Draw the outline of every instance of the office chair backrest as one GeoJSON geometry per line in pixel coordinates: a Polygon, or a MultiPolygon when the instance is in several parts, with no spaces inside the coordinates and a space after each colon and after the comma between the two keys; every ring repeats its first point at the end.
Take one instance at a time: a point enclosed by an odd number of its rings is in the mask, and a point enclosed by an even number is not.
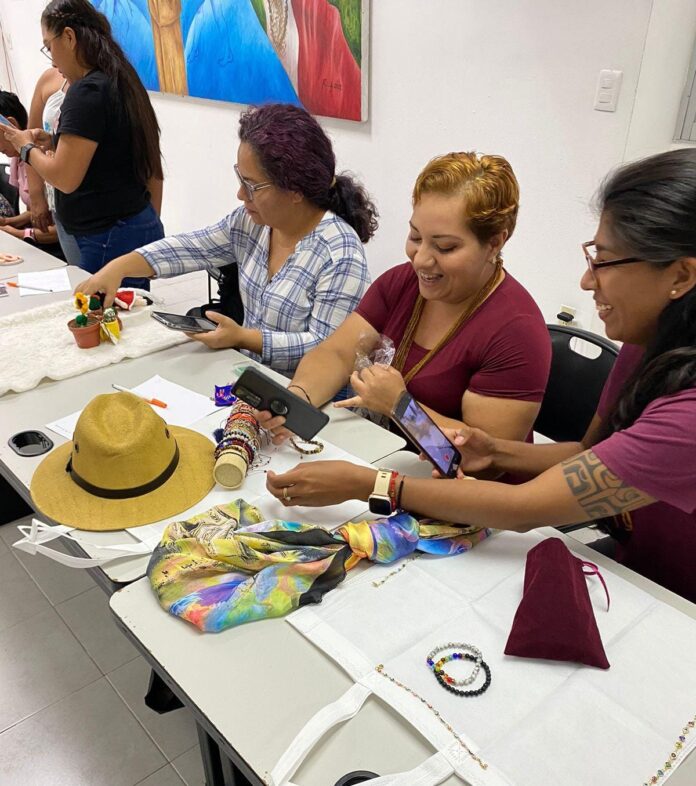
{"type": "Polygon", "coordinates": [[[9,184],[9,164],[3,163],[0,166],[0,192],[7,200],[15,212],[15,216],[20,214],[19,206],[19,193],[17,188],[9,184]]]}
{"type": "Polygon", "coordinates": [[[552,362],[547,390],[534,426],[535,431],[554,441],[579,441],[584,435],[596,410],[604,385],[618,354],[618,348],[609,340],[593,333],[571,326],[547,325],[552,343],[552,362]],[[578,338],[599,348],[600,352],[596,358],[590,358],[580,354],[571,347],[572,338],[578,338]]]}

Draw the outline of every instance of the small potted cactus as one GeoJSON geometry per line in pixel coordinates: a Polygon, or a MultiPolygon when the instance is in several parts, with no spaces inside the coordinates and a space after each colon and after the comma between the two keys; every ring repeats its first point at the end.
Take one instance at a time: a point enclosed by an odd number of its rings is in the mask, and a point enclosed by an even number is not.
{"type": "Polygon", "coordinates": [[[79,348],[92,348],[100,345],[100,319],[95,315],[89,313],[89,309],[90,303],[88,298],[82,293],[77,292],[75,296],[74,304],[76,309],[79,313],[67,323],[69,329],[72,333],[79,348]]]}

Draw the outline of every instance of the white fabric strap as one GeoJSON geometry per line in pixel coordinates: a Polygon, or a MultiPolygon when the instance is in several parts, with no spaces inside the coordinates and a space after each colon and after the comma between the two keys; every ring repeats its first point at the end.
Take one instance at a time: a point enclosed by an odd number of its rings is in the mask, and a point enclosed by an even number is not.
{"type": "Polygon", "coordinates": [[[92,558],[72,556],[43,545],[62,536],[82,546],[79,540],[72,535],[73,528],[62,525],[52,526],[33,518],[31,525],[18,525],[17,528],[24,537],[11,545],[29,554],[40,554],[71,568],[88,568],[101,566],[116,559],[150,554],[153,549],[144,542],[98,546],[99,550],[109,552],[106,556],[92,558]]]}
{"type": "Polygon", "coordinates": [[[438,752],[417,767],[409,771],[382,776],[368,782],[369,786],[436,786],[440,784],[456,771],[447,760],[442,752],[438,752]]]}
{"type": "Polygon", "coordinates": [[[317,742],[322,738],[324,734],[336,725],[355,716],[372,691],[367,686],[356,684],[337,700],[321,709],[308,721],[288,747],[281,757],[271,773],[269,782],[271,786],[292,786],[289,780],[294,774],[317,742]]]}

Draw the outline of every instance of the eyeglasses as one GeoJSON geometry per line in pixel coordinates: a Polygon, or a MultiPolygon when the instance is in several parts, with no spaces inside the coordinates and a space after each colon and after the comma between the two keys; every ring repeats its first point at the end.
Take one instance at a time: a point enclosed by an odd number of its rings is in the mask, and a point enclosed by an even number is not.
{"type": "Polygon", "coordinates": [[[62,31],[49,40],[45,45],[40,48],[40,52],[49,59],[52,60],[52,56],[50,46],[51,43],[62,35],[62,31]]]}
{"type": "Polygon", "coordinates": [[[602,268],[629,264],[644,261],[643,259],[635,257],[621,258],[616,260],[612,260],[599,262],[596,261],[597,254],[595,241],[587,241],[581,245],[588,267],[593,277],[596,270],[602,268]],[[594,253],[589,250],[593,247],[595,248],[594,253]]]}
{"type": "Polygon", "coordinates": [[[249,201],[254,201],[254,193],[259,190],[270,187],[274,185],[272,182],[253,183],[245,179],[241,174],[236,163],[233,167],[241,187],[244,188],[249,201]]]}

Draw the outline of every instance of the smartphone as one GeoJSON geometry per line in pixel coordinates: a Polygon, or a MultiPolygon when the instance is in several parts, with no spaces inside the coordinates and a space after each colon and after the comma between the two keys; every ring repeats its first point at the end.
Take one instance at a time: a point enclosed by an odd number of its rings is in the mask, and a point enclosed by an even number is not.
{"type": "Polygon", "coordinates": [[[171,329],[193,333],[208,332],[216,329],[217,325],[211,321],[201,317],[192,317],[185,315],[171,313],[152,311],[152,317],[171,329]]]}
{"type": "Polygon", "coordinates": [[[13,127],[12,123],[7,119],[4,115],[0,114],[0,124],[11,127],[13,127]]]}
{"type": "Polygon", "coordinates": [[[400,398],[393,415],[394,421],[431,462],[436,469],[445,477],[452,478],[456,476],[461,457],[455,445],[451,443],[441,430],[409,393],[405,392],[400,398]]]}
{"type": "Polygon", "coordinates": [[[288,390],[280,384],[255,368],[246,368],[234,385],[233,392],[237,397],[257,409],[270,411],[272,414],[286,417],[285,427],[304,440],[312,439],[328,422],[329,417],[304,399],[288,390]]]}

